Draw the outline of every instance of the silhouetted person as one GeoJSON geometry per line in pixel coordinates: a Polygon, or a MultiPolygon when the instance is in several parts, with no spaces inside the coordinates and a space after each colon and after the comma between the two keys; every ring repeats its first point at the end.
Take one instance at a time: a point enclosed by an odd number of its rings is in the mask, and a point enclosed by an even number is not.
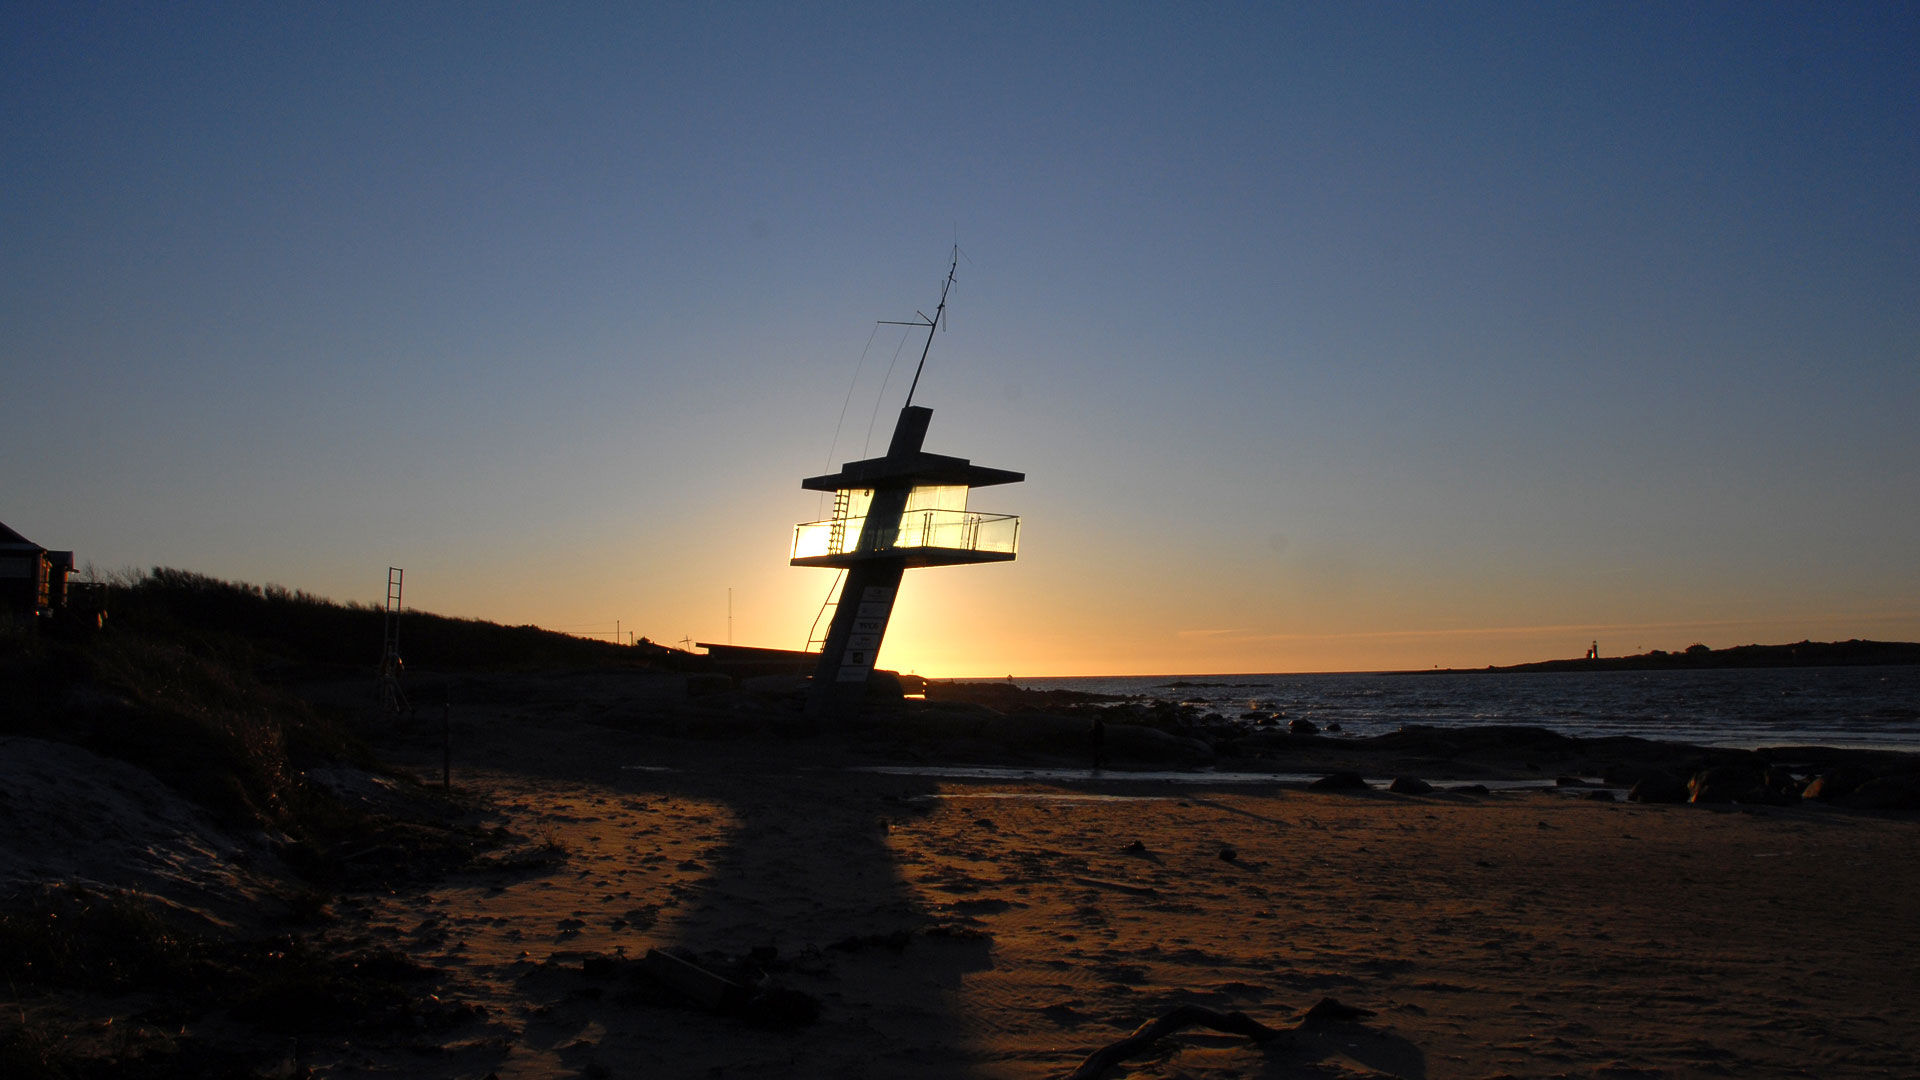
{"type": "Polygon", "coordinates": [[[1104,718],[1097,714],[1093,718],[1089,731],[1089,737],[1093,769],[1098,770],[1103,767],[1105,760],[1104,750],[1105,728],[1104,718]]]}

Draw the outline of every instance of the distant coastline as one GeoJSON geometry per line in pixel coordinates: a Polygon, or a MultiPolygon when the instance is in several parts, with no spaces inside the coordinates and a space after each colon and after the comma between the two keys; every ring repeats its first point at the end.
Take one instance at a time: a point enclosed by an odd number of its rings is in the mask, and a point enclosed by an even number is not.
{"type": "Polygon", "coordinates": [[[1920,665],[1920,642],[1884,642],[1854,639],[1840,642],[1803,642],[1777,645],[1744,645],[1714,650],[1698,644],[1677,652],[1655,650],[1641,654],[1613,657],[1556,659],[1512,665],[1465,669],[1437,669],[1450,673],[1579,672],[1730,669],[1806,667],[1920,665]]]}

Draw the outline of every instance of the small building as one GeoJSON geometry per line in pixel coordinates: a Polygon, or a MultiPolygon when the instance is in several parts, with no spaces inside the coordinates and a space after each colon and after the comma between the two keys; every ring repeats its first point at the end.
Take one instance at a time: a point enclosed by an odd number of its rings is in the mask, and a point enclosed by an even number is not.
{"type": "Polygon", "coordinates": [[[69,581],[75,569],[74,552],[49,550],[31,541],[4,524],[0,524],[0,622],[20,626],[32,626],[36,621],[67,615],[71,610],[97,626],[104,617],[103,586],[69,581]]]}
{"type": "Polygon", "coordinates": [[[693,642],[697,646],[706,650],[705,658],[712,670],[736,679],[746,679],[784,675],[802,675],[810,673],[818,660],[818,656],[811,652],[704,642],[693,642]]]}
{"type": "Polygon", "coordinates": [[[4,524],[0,524],[0,608],[15,619],[28,620],[49,614],[58,601],[64,602],[67,575],[72,571],[72,552],[54,552],[40,546],[4,524]]]}

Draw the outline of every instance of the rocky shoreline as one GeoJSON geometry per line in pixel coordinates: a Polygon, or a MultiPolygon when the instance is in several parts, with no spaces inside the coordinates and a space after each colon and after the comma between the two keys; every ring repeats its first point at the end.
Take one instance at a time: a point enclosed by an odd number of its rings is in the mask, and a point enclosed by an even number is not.
{"type": "Polygon", "coordinates": [[[1234,720],[1168,701],[1137,701],[1059,690],[1031,692],[1000,684],[930,684],[925,705],[905,708],[892,718],[897,742],[908,732],[926,744],[919,754],[1021,760],[1032,754],[1072,764],[1090,752],[1089,730],[1095,716],[1102,718],[1104,753],[1116,768],[1229,767],[1237,772],[1340,773],[1428,780],[1535,780],[1575,787],[1593,782],[1624,790],[1633,802],[1790,805],[1801,800],[1867,810],[1920,811],[1920,755],[1896,751],[1818,746],[1779,746],[1748,749],[1709,747],[1623,736],[1577,738],[1534,726],[1443,727],[1412,724],[1390,733],[1359,738],[1322,731],[1310,723],[1254,713],[1234,720]]]}

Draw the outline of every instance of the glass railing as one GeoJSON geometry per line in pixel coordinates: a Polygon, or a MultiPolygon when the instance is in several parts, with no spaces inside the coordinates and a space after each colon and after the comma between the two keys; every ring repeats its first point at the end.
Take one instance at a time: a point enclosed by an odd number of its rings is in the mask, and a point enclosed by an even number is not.
{"type": "Polygon", "coordinates": [[[864,523],[864,518],[853,518],[806,523],[796,526],[792,552],[792,559],[816,558],[847,553],[857,540],[860,526],[864,523]]]}
{"type": "Polygon", "coordinates": [[[930,509],[911,511],[901,515],[894,530],[880,530],[862,545],[862,534],[868,520],[863,517],[826,520],[796,525],[792,554],[794,560],[826,557],[864,551],[876,554],[906,548],[970,551],[1014,555],[1017,551],[1019,517],[962,511],[930,509]]]}

